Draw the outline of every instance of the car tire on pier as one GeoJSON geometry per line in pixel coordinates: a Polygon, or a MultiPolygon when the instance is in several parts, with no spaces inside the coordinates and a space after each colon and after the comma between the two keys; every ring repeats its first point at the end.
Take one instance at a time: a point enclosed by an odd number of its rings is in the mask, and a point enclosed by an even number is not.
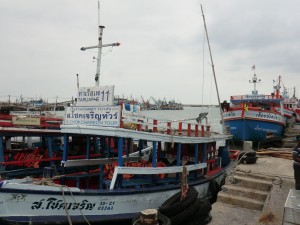
{"type": "Polygon", "coordinates": [[[244,152],[241,152],[238,156],[238,161],[239,163],[250,164],[255,164],[257,159],[256,152],[254,151],[248,151],[244,152]]]}
{"type": "Polygon", "coordinates": [[[192,186],[190,186],[187,193],[186,197],[181,201],[180,202],[181,196],[181,192],[179,192],[172,196],[163,203],[159,209],[159,212],[169,217],[176,215],[184,210],[189,207],[192,203],[196,201],[198,194],[197,190],[192,186]]]}

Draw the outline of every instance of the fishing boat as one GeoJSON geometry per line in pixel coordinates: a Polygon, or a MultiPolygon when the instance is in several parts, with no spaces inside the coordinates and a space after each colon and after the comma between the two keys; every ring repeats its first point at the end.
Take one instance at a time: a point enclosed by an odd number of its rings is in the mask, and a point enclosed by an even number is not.
{"type": "Polygon", "coordinates": [[[189,190],[196,190],[199,198],[215,198],[225,178],[224,168],[229,164],[229,154],[228,145],[231,135],[214,132],[207,120],[207,113],[201,113],[194,118],[175,120],[164,120],[149,118],[142,114],[135,105],[122,103],[114,104],[114,86],[99,86],[101,48],[107,46],[118,46],[118,42],[108,45],[102,45],[103,26],[99,26],[99,44],[92,48],[98,48],[98,59],[95,83],[94,87],[78,87],[77,98],[77,103],[66,108],[64,120],[60,131],[63,136],[63,149],[61,165],[64,169],[73,168],[86,168],[85,172],[63,173],[56,177],[52,167],[45,167],[42,179],[27,178],[4,180],[0,181],[0,222],[12,224],[60,224],[67,223],[72,224],[89,222],[89,223],[120,220],[133,218],[144,209],[157,208],[167,199],[176,194],[181,187],[182,170],[186,170],[187,196],[189,196],[189,190]],[[86,159],[70,159],[70,151],[75,149],[86,154],[86,159]],[[98,158],[90,158],[92,151],[100,153],[98,158]]]}
{"type": "MultiPolygon", "coordinates": [[[[55,113],[50,114],[46,111],[33,110],[25,105],[9,103],[3,103],[0,107],[0,174],[1,178],[13,178],[27,176],[42,177],[43,173],[43,167],[48,166],[56,167],[59,172],[62,158],[63,135],[61,132],[60,127],[63,121],[63,116],[56,115],[55,113]]],[[[71,152],[70,157],[74,159],[85,158],[85,155],[79,152],[77,153],[71,152]]],[[[100,156],[95,153],[91,153],[91,157],[100,156]]]]}
{"type": "Polygon", "coordinates": [[[286,124],[286,120],[284,115],[283,98],[278,92],[273,92],[269,95],[259,94],[256,88],[256,84],[260,82],[257,77],[254,68],[254,74],[252,78],[253,79],[248,82],[253,83],[254,87],[251,94],[235,96],[230,96],[230,104],[225,101],[222,103],[222,107],[224,119],[224,124],[226,128],[233,136],[233,140],[238,141],[247,141],[260,142],[269,137],[282,137],[284,129],[286,124]]]}
{"type": "Polygon", "coordinates": [[[223,168],[228,147],[229,135],[217,134],[210,131],[210,125],[201,122],[207,115],[202,113],[195,123],[183,121],[161,121],[147,118],[140,114],[122,109],[123,105],[111,105],[93,107],[75,106],[67,109],[66,116],[61,129],[64,139],[64,147],[62,165],[66,168],[87,168],[86,172],[67,173],[54,177],[51,167],[44,168],[44,177],[40,179],[29,178],[5,180],[0,182],[0,199],[2,203],[0,207],[0,221],[11,224],[31,224],[70,223],[75,224],[87,221],[92,222],[109,221],[133,218],[139,212],[147,208],[157,208],[168,198],[177,193],[181,185],[181,173],[184,165],[188,172],[188,185],[196,189],[200,197],[209,197],[215,195],[224,180],[224,172],[223,168]],[[88,156],[84,159],[69,159],[69,151],[79,146],[82,147],[88,156]],[[99,148],[101,157],[94,159],[89,157],[91,150],[99,148]],[[183,129],[183,123],[187,123],[187,129],[183,129]],[[223,142],[223,146],[219,147],[217,142],[223,142]],[[97,169],[87,169],[97,165],[97,169]]]}
{"type": "MultiPolygon", "coordinates": [[[[288,126],[296,122],[300,123],[300,104],[299,100],[296,96],[296,90],[294,86],[293,90],[293,94],[291,98],[290,96],[286,86],[283,85],[282,97],[283,97],[284,114],[287,120],[287,124],[288,126]]],[[[274,89],[277,90],[279,90],[281,86],[282,81],[282,77],[280,75],[278,79],[277,85],[274,85],[274,89]]]]}
{"type": "Polygon", "coordinates": [[[8,176],[9,171],[18,169],[18,172],[10,173],[14,176],[25,174],[28,175],[41,174],[39,170],[35,170],[40,167],[41,160],[46,163],[47,159],[49,163],[53,158],[53,150],[58,147],[57,144],[61,135],[60,130],[60,126],[64,118],[60,117],[47,115],[42,115],[35,112],[31,112],[22,108],[16,107],[12,105],[2,105],[0,109],[0,174],[2,178],[8,176]]]}

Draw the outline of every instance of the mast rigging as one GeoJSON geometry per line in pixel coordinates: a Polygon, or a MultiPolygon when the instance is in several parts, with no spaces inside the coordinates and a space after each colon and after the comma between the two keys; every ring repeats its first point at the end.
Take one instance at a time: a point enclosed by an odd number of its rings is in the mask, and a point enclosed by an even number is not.
{"type": "Polygon", "coordinates": [[[209,41],[207,29],[204,15],[203,11],[202,4],[200,5],[201,7],[202,15],[204,24],[205,32],[208,45],[210,56],[212,69],[214,78],[215,84],[217,95],[218,101],[220,112],[221,117],[221,121],[223,132],[224,133],[225,133],[224,120],[223,112],[222,112],[220,100],[218,88],[217,82],[215,74],[214,64],[213,62],[211,50],[209,41]]]}

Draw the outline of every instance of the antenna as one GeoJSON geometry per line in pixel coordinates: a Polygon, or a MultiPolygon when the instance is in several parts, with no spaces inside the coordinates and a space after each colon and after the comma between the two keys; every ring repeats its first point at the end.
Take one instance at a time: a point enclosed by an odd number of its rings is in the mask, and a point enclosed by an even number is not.
{"type": "Polygon", "coordinates": [[[217,95],[219,106],[221,118],[221,121],[224,134],[225,132],[224,121],[224,117],[221,106],[219,93],[218,88],[215,72],[214,65],[212,57],[212,55],[209,41],[207,29],[204,15],[203,11],[202,4],[200,5],[201,7],[202,15],[204,24],[205,32],[206,36],[209,49],[210,56],[212,69],[214,78],[215,84],[217,95]]]}
{"type": "Polygon", "coordinates": [[[88,49],[91,49],[98,48],[98,57],[93,59],[97,59],[97,65],[95,79],[95,86],[99,86],[100,82],[100,68],[101,62],[102,48],[105,47],[114,46],[118,46],[121,44],[117,42],[116,43],[106,44],[102,44],[103,29],[105,28],[104,26],[100,25],[100,4],[99,0],[98,1],[98,26],[99,30],[98,45],[94,46],[86,47],[82,47],[81,50],[84,51],[88,49]]]}
{"type": "Polygon", "coordinates": [[[100,1],[98,0],[98,28],[100,25],[100,1]]]}
{"type": "Polygon", "coordinates": [[[77,89],[79,89],[79,76],[80,75],[76,74],[77,78],[77,89]]]}
{"type": "Polygon", "coordinates": [[[250,79],[249,82],[249,83],[253,83],[254,85],[254,90],[252,91],[252,95],[258,95],[258,92],[256,88],[256,84],[261,82],[261,79],[257,79],[256,72],[256,68],[254,64],[252,67],[253,72],[254,70],[254,74],[251,81],[250,79]]]}

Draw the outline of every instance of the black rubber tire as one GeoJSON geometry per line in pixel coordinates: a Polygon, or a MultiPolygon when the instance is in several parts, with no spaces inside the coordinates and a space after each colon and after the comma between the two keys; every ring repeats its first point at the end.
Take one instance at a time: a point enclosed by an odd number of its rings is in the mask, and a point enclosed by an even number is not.
{"type": "Polygon", "coordinates": [[[238,158],[238,162],[241,163],[248,164],[252,164],[256,163],[256,158],[257,160],[256,153],[255,151],[249,151],[247,152],[243,152],[239,154],[238,158]]]}
{"type": "Polygon", "coordinates": [[[194,220],[189,221],[187,224],[188,225],[205,225],[209,223],[212,219],[212,217],[210,213],[210,212],[205,215],[194,220]]]}
{"type": "Polygon", "coordinates": [[[158,214],[158,219],[159,225],[171,225],[171,220],[169,219],[170,218],[162,214],[158,214]]]}
{"type": "Polygon", "coordinates": [[[209,190],[211,191],[211,195],[210,202],[212,204],[216,202],[218,193],[220,191],[220,187],[218,183],[214,180],[211,180],[209,184],[209,190]]]}
{"type": "Polygon", "coordinates": [[[194,215],[197,211],[198,209],[201,205],[202,201],[200,199],[196,199],[189,207],[180,212],[176,215],[170,218],[171,222],[172,225],[178,225],[185,224],[184,221],[188,221],[190,217],[194,215]]]}
{"type": "Polygon", "coordinates": [[[226,176],[225,174],[220,183],[220,190],[222,186],[225,185],[226,181],[226,176]]]}
{"type": "MultiPolygon", "coordinates": [[[[158,213],[158,217],[157,218],[159,225],[171,225],[171,220],[166,216],[162,214],[158,213]]],[[[140,225],[139,218],[140,220],[140,216],[137,217],[132,220],[132,225],[140,225]]]]}
{"type": "Polygon", "coordinates": [[[245,152],[241,152],[238,156],[238,161],[240,159],[245,155],[247,157],[252,157],[256,156],[256,151],[243,151],[245,152]]]}
{"type": "Polygon", "coordinates": [[[244,159],[244,163],[249,164],[255,164],[257,159],[257,157],[247,157],[244,159]]]}
{"type": "Polygon", "coordinates": [[[163,203],[159,209],[158,209],[160,213],[165,215],[169,217],[176,215],[184,210],[192,204],[197,199],[198,193],[196,189],[192,186],[190,186],[187,193],[186,197],[181,201],[180,202],[181,196],[181,192],[179,192],[172,196],[163,203]]]}
{"type": "Polygon", "coordinates": [[[201,217],[206,216],[209,214],[212,209],[212,206],[209,200],[207,199],[205,200],[201,200],[201,203],[199,207],[195,213],[195,214],[189,219],[194,220],[201,217]]]}

